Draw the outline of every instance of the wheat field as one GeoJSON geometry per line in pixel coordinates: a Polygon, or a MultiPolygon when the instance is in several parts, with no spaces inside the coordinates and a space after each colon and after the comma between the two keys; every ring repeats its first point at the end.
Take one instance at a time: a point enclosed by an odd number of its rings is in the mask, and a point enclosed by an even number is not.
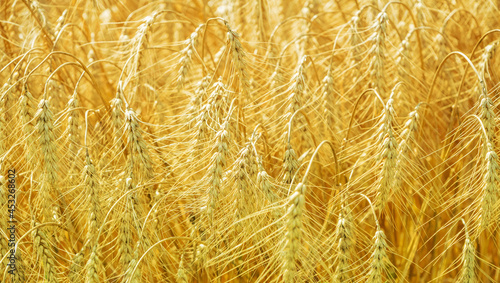
{"type": "Polygon", "coordinates": [[[496,51],[500,38],[500,1],[486,0],[293,0],[194,0],[190,1],[98,0],[1,0],[0,9],[0,222],[1,282],[288,282],[440,282],[500,282],[500,217],[497,110],[500,100],[500,56],[496,51]]]}

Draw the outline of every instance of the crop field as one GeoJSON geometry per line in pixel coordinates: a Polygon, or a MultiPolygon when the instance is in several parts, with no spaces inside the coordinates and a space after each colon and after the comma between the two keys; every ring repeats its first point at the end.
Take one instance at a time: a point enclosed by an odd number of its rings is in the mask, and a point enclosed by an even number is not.
{"type": "Polygon", "coordinates": [[[194,0],[188,1],[166,0],[1,0],[0,5],[0,257],[0,282],[170,282],[187,283],[232,282],[337,283],[500,282],[500,181],[498,123],[500,88],[500,1],[486,0],[194,0]]]}

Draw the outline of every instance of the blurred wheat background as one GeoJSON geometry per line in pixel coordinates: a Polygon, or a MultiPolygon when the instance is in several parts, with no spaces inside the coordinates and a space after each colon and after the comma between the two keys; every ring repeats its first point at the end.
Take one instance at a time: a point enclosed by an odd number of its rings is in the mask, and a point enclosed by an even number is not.
{"type": "Polygon", "coordinates": [[[500,1],[410,0],[393,1],[343,0],[238,0],[146,1],[138,0],[48,1],[4,0],[0,4],[0,242],[2,282],[354,282],[500,282],[500,219],[497,110],[499,102],[499,79],[500,1]],[[9,246],[10,231],[9,170],[16,170],[15,247],[9,246]],[[15,274],[10,274],[9,253],[16,253],[15,274]]]}

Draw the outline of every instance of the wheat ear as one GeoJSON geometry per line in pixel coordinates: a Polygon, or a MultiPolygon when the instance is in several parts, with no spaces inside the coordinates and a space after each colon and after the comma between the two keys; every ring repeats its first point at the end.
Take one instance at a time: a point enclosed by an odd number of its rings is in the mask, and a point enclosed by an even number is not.
{"type": "Polygon", "coordinates": [[[353,248],[353,241],[354,231],[352,214],[350,209],[348,205],[342,204],[339,218],[336,229],[334,235],[335,242],[337,243],[337,259],[338,263],[334,275],[334,282],[348,282],[351,278],[348,270],[352,270],[352,260],[351,256],[353,248]]]}
{"type": "MultiPolygon", "coordinates": [[[[83,249],[79,252],[72,258],[71,263],[69,269],[69,278],[71,282],[77,282],[82,279],[81,278],[81,273],[83,269],[84,256],[83,249]]],[[[85,250],[86,246],[84,246],[85,250]]]]}
{"type": "Polygon", "coordinates": [[[486,131],[487,135],[487,139],[492,142],[496,141],[495,140],[495,133],[496,123],[495,114],[493,110],[495,106],[494,106],[493,102],[487,93],[485,88],[484,77],[484,73],[489,60],[493,55],[496,49],[496,45],[489,45],[485,50],[482,57],[479,73],[481,77],[482,81],[480,81],[479,89],[480,93],[480,117],[482,121],[486,131]]]}
{"type": "Polygon", "coordinates": [[[332,76],[332,71],[331,65],[328,69],[327,73],[322,82],[322,91],[323,111],[325,119],[326,126],[324,131],[328,131],[330,127],[335,125],[334,120],[334,103],[333,99],[334,91],[334,80],[332,76]]]}
{"type": "Polygon", "coordinates": [[[180,66],[178,73],[177,84],[177,88],[179,92],[184,86],[185,81],[192,64],[192,56],[196,51],[196,47],[198,43],[198,39],[201,29],[205,26],[201,23],[195,30],[190,36],[190,37],[187,41],[187,45],[181,52],[181,58],[179,62],[180,66]]]}
{"type": "Polygon", "coordinates": [[[283,183],[286,185],[291,184],[299,165],[298,161],[297,156],[290,142],[289,142],[286,147],[284,159],[283,164],[284,175],[283,179],[283,183]]]}
{"type": "Polygon", "coordinates": [[[302,107],[302,102],[304,98],[305,85],[306,81],[306,74],[305,65],[307,60],[307,56],[304,56],[300,61],[297,69],[291,80],[292,82],[292,92],[288,98],[289,104],[287,110],[288,115],[292,115],[298,110],[302,107]]]}
{"type": "Polygon", "coordinates": [[[137,93],[140,81],[139,72],[143,64],[142,62],[144,50],[148,48],[149,39],[151,31],[151,28],[154,22],[157,13],[155,12],[150,16],[148,16],[143,19],[143,23],[139,27],[135,35],[132,40],[133,46],[131,49],[131,57],[134,57],[133,63],[134,75],[136,75],[135,84],[132,93],[132,97],[135,97],[137,93]]]}
{"type": "Polygon", "coordinates": [[[465,221],[462,219],[465,229],[465,241],[462,253],[462,269],[460,274],[460,278],[458,282],[463,283],[474,283],[478,282],[476,274],[476,253],[474,245],[470,237],[465,221]]]}
{"type": "Polygon", "coordinates": [[[23,124],[23,133],[26,140],[26,159],[28,164],[32,163],[32,159],[34,155],[35,151],[35,143],[34,138],[32,134],[34,131],[33,119],[35,115],[35,108],[34,99],[32,95],[29,91],[26,84],[24,87],[22,93],[19,99],[19,112],[21,120],[23,124]]]}
{"type": "Polygon", "coordinates": [[[88,229],[87,240],[89,241],[93,240],[94,245],[97,243],[98,239],[94,239],[95,235],[99,234],[98,230],[101,225],[101,206],[99,196],[100,193],[99,188],[99,184],[95,168],[87,152],[86,159],[86,164],[84,170],[84,180],[86,187],[87,202],[87,206],[89,209],[87,219],[88,225],[88,229]]]}
{"type": "Polygon", "coordinates": [[[268,200],[271,204],[275,203],[278,199],[278,197],[274,190],[273,184],[271,182],[271,176],[268,174],[263,165],[262,158],[260,155],[257,159],[258,172],[257,175],[257,183],[258,187],[264,194],[268,200]]]}
{"type": "Polygon", "coordinates": [[[257,170],[256,157],[254,152],[251,146],[251,142],[247,142],[244,148],[240,151],[239,156],[236,162],[235,177],[236,181],[236,185],[238,193],[238,206],[236,216],[240,219],[251,213],[254,208],[255,208],[252,189],[256,178],[257,170]]]}
{"type": "Polygon", "coordinates": [[[87,270],[85,283],[94,283],[101,282],[99,274],[100,274],[103,267],[102,261],[100,260],[99,255],[98,244],[95,244],[92,248],[89,259],[86,266],[87,270]]]}
{"type": "Polygon", "coordinates": [[[44,232],[38,229],[34,229],[32,233],[34,244],[34,248],[36,249],[36,253],[37,257],[40,261],[40,262],[43,267],[45,280],[49,283],[53,283],[58,282],[56,275],[57,273],[55,269],[55,261],[53,256],[46,236],[44,232]]]}
{"type": "Polygon", "coordinates": [[[374,207],[371,202],[369,198],[362,194],[359,194],[363,197],[368,201],[375,219],[376,228],[376,232],[374,238],[373,252],[371,256],[370,263],[370,268],[367,275],[367,283],[379,283],[388,282],[384,278],[384,273],[390,263],[389,259],[387,255],[387,248],[386,237],[383,231],[380,227],[375,211],[374,207]]]}
{"type": "MultiPolygon", "coordinates": [[[[134,226],[133,223],[133,201],[130,192],[126,199],[123,217],[121,218],[118,235],[118,244],[119,248],[118,252],[120,259],[120,264],[124,272],[132,259],[132,240],[133,235],[132,231],[134,226]]],[[[131,178],[127,178],[126,183],[126,192],[128,193],[129,191],[134,189],[131,178]]]]}
{"type": "Polygon", "coordinates": [[[381,118],[381,122],[379,139],[381,152],[378,158],[382,160],[382,170],[380,176],[380,181],[377,194],[377,199],[376,204],[379,209],[384,209],[389,197],[393,190],[395,169],[397,156],[397,144],[393,130],[394,117],[393,100],[394,91],[385,106],[383,117],[381,118]]]}
{"type": "Polygon", "coordinates": [[[128,280],[125,282],[134,283],[139,283],[143,281],[141,279],[142,275],[141,270],[140,268],[136,268],[139,258],[139,251],[141,246],[141,242],[139,241],[138,241],[134,250],[134,253],[132,258],[131,259],[126,272],[125,277],[128,280]]]}
{"type": "Polygon", "coordinates": [[[13,282],[18,283],[22,283],[27,282],[26,279],[26,265],[23,259],[22,253],[21,252],[17,246],[15,253],[16,261],[16,269],[14,273],[13,280],[13,282]]]}
{"type": "Polygon", "coordinates": [[[122,106],[123,108],[122,91],[122,83],[120,82],[117,90],[115,98],[112,99],[110,103],[111,107],[111,121],[113,128],[113,134],[114,143],[117,148],[121,148],[121,139],[122,131],[121,129],[123,125],[124,116],[122,106]]]}
{"type": "Polygon", "coordinates": [[[220,77],[217,82],[213,86],[214,90],[213,90],[208,98],[208,101],[211,105],[211,110],[213,114],[212,120],[209,125],[213,126],[214,124],[217,125],[222,124],[224,118],[226,114],[229,97],[228,99],[226,88],[222,81],[222,77],[220,77]]]}
{"type": "Polygon", "coordinates": [[[350,37],[350,45],[352,49],[351,52],[351,56],[353,63],[356,67],[355,69],[356,71],[356,78],[359,74],[360,64],[359,64],[362,58],[362,53],[361,46],[362,40],[359,34],[358,30],[360,19],[360,12],[362,11],[357,11],[350,21],[349,31],[350,37]]]}
{"type": "Polygon", "coordinates": [[[181,258],[176,276],[176,282],[179,283],[188,283],[188,280],[185,267],[184,258],[184,253],[181,257],[181,258]]]}
{"type": "Polygon", "coordinates": [[[408,72],[410,67],[409,56],[409,48],[410,46],[409,41],[411,36],[413,32],[413,30],[411,30],[401,42],[400,46],[397,52],[396,53],[396,61],[395,61],[397,68],[397,81],[400,82],[407,82],[408,80],[408,72]]]}
{"type": "Polygon", "coordinates": [[[128,134],[128,143],[130,150],[130,155],[128,161],[128,168],[130,176],[134,179],[140,179],[147,181],[152,178],[154,174],[153,169],[153,163],[151,159],[150,154],[142,135],[142,131],[138,122],[138,118],[133,110],[129,108],[125,113],[125,130],[128,134]]]}
{"type": "Polygon", "coordinates": [[[494,150],[492,144],[488,142],[487,144],[486,163],[486,172],[484,176],[484,189],[482,201],[481,218],[481,228],[486,229],[490,224],[491,219],[493,215],[495,215],[494,211],[497,200],[497,195],[499,191],[498,186],[498,182],[500,178],[497,171],[499,169],[498,160],[498,156],[494,150]]]}
{"type": "Polygon", "coordinates": [[[374,237],[374,247],[373,245],[374,250],[372,254],[371,259],[370,270],[368,274],[368,280],[365,282],[374,283],[381,283],[386,282],[383,275],[386,268],[386,263],[388,262],[388,258],[386,253],[387,247],[386,241],[386,237],[384,233],[377,224],[377,230],[374,237]]]}
{"type": "Polygon", "coordinates": [[[230,118],[230,114],[229,113],[225,120],[221,125],[219,130],[216,135],[216,142],[214,146],[215,152],[212,158],[212,164],[209,170],[210,179],[209,182],[209,187],[207,209],[208,218],[210,223],[213,224],[213,216],[218,204],[219,194],[222,181],[222,177],[223,171],[226,165],[229,152],[229,146],[231,143],[230,118]]]}
{"type": "Polygon", "coordinates": [[[404,176],[406,160],[408,159],[408,154],[413,150],[415,141],[415,135],[418,129],[418,124],[420,116],[418,111],[420,107],[420,104],[415,107],[414,111],[410,112],[409,118],[405,123],[404,128],[401,134],[402,139],[398,147],[398,151],[397,155],[394,179],[394,190],[398,191],[401,189],[404,176]]]}
{"type": "Polygon", "coordinates": [[[249,75],[247,70],[246,61],[246,55],[240,40],[239,36],[236,32],[231,29],[227,22],[225,23],[227,30],[227,39],[232,55],[232,59],[239,74],[240,88],[242,95],[245,99],[248,99],[250,87],[250,82],[249,75]]]}
{"type": "Polygon", "coordinates": [[[79,104],[78,98],[76,94],[76,89],[71,98],[68,102],[68,109],[69,113],[67,131],[68,131],[68,135],[69,151],[73,156],[76,155],[77,147],[80,141],[80,133],[79,129],[80,125],[79,104]]]}
{"type": "Polygon", "coordinates": [[[48,20],[45,14],[45,12],[42,8],[39,2],[35,0],[22,0],[25,4],[30,10],[31,14],[33,15],[40,26],[40,27],[45,34],[48,38],[46,39],[50,44],[52,48],[52,42],[55,38],[55,34],[51,24],[48,20]]]}
{"type": "Polygon", "coordinates": [[[44,174],[45,180],[52,186],[54,186],[57,180],[57,170],[58,166],[57,164],[58,160],[57,155],[57,149],[55,143],[55,137],[53,131],[53,115],[49,107],[49,103],[46,99],[42,99],[39,104],[37,113],[35,115],[36,123],[36,128],[39,135],[39,141],[42,152],[44,167],[44,174]]]}
{"type": "Polygon", "coordinates": [[[294,193],[290,196],[289,201],[290,205],[286,213],[286,227],[285,256],[283,271],[284,283],[290,283],[295,282],[296,262],[300,245],[300,242],[302,238],[302,231],[303,211],[305,203],[305,199],[306,185],[303,183],[299,183],[295,188],[294,193]]]}
{"type": "Polygon", "coordinates": [[[206,75],[208,76],[203,77],[203,79],[198,82],[196,88],[194,95],[192,98],[188,109],[190,125],[193,126],[196,122],[196,120],[201,111],[204,102],[206,101],[207,97],[207,90],[209,86],[210,82],[212,78],[210,75],[206,75]]]}
{"type": "Polygon", "coordinates": [[[68,9],[65,9],[61,15],[56,21],[56,24],[54,28],[54,33],[56,37],[58,36],[61,30],[61,29],[65,23],[67,18],[68,13],[68,9]]]}
{"type": "Polygon", "coordinates": [[[385,59],[386,49],[385,45],[386,29],[387,15],[384,11],[377,16],[376,21],[374,25],[375,30],[374,34],[370,37],[371,43],[372,41],[372,46],[370,51],[372,58],[370,66],[370,71],[374,87],[380,94],[383,98],[385,95],[386,84],[385,73],[385,59]]]}

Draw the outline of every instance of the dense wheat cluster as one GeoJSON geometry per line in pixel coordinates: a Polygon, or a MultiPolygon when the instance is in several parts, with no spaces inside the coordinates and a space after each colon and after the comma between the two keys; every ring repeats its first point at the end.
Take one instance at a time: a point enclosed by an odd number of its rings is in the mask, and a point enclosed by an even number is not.
{"type": "Polygon", "coordinates": [[[0,282],[334,282],[500,282],[500,231],[498,110],[500,78],[498,46],[500,34],[500,1],[448,0],[297,0],[228,0],[158,1],[124,0],[62,1],[3,0],[0,4],[0,216],[0,282]]]}

